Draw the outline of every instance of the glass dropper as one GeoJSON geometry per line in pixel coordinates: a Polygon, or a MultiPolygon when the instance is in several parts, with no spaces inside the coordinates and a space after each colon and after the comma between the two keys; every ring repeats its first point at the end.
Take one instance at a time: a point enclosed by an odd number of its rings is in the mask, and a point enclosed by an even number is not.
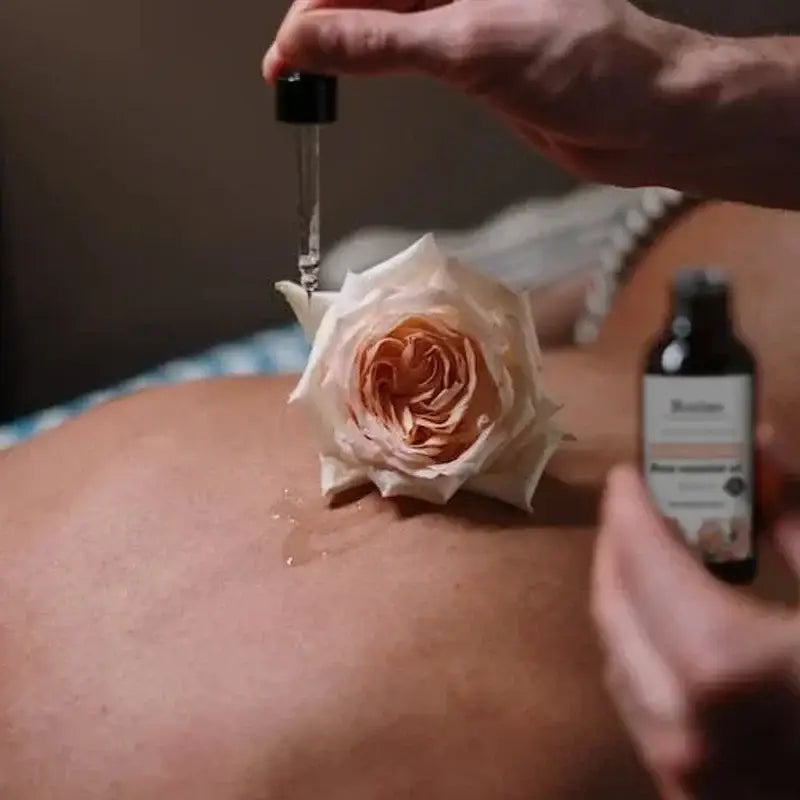
{"type": "Polygon", "coordinates": [[[298,265],[301,285],[309,295],[318,289],[319,283],[320,249],[320,130],[319,125],[301,125],[296,130],[297,163],[299,184],[298,205],[299,238],[298,265]]]}
{"type": "Polygon", "coordinates": [[[320,239],[320,126],[337,121],[337,82],[335,77],[294,72],[280,75],[277,82],[276,115],[278,121],[295,125],[298,181],[298,218],[299,226],[298,249],[298,267],[301,284],[310,296],[318,287],[321,256],[320,239]]]}

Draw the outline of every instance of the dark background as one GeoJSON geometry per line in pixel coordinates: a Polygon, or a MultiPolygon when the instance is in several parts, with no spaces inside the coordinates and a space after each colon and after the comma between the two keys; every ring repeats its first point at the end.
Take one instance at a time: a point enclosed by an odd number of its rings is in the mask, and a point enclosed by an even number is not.
{"type": "MultiPolygon", "coordinates": [[[[289,131],[273,123],[271,90],[260,81],[260,59],[287,5],[273,0],[61,0],[1,0],[0,5],[0,193],[0,411],[7,417],[57,402],[127,376],[167,359],[289,319],[285,307],[271,287],[275,279],[293,274],[295,241],[293,152],[289,131]]],[[[328,244],[364,224],[463,229],[523,196],[562,193],[573,182],[540,159],[480,107],[430,82],[402,79],[343,83],[340,123],[325,131],[323,235],[328,244]]],[[[716,30],[748,33],[800,23],[799,0],[687,0],[655,3],[642,0],[642,6],[716,30]]]]}

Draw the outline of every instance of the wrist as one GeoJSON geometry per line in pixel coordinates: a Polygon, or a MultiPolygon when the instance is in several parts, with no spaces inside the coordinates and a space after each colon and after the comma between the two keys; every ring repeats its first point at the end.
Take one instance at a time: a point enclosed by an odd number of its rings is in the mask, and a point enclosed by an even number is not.
{"type": "Polygon", "coordinates": [[[738,146],[754,127],[755,117],[753,103],[760,86],[769,84],[769,65],[755,57],[748,40],[738,40],[712,36],[688,29],[677,29],[664,53],[664,59],[656,87],[660,102],[673,113],[674,133],[682,134],[693,148],[714,141],[716,145],[738,146]]]}
{"type": "Polygon", "coordinates": [[[645,93],[651,124],[648,131],[653,145],[658,149],[673,150],[691,142],[696,124],[693,118],[699,113],[697,107],[702,105],[700,82],[708,36],[698,31],[653,17],[634,8],[630,25],[632,36],[642,49],[649,53],[654,67],[647,77],[649,84],[645,93]]]}
{"type": "Polygon", "coordinates": [[[662,23],[653,26],[650,35],[656,39],[661,62],[653,87],[653,107],[657,109],[656,150],[664,155],[661,177],[680,188],[703,195],[768,205],[800,207],[800,188],[791,182],[800,165],[800,40],[786,37],[733,38],[713,36],[679,26],[662,23]]]}
{"type": "Polygon", "coordinates": [[[614,46],[615,56],[625,52],[625,68],[622,83],[628,94],[619,94],[613,107],[624,106],[618,111],[628,128],[626,135],[633,146],[641,148],[656,157],[658,153],[673,150],[681,140],[690,141],[692,126],[689,109],[693,87],[680,85],[682,68],[686,54],[700,50],[700,40],[705,37],[697,31],[656,18],[629,4],[619,19],[618,37],[614,46]]]}

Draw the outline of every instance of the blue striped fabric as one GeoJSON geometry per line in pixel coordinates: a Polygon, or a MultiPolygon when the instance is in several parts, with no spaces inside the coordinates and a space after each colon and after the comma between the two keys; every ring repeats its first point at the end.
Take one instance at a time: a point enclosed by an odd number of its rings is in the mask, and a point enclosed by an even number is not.
{"type": "Polygon", "coordinates": [[[301,327],[295,326],[265,331],[239,341],[222,344],[194,357],[174,361],[108,389],[83,396],[63,405],[36,413],[0,428],[0,450],[6,449],[43,431],[52,429],[84,411],[109,400],[152,386],[160,386],[220,376],[288,373],[302,371],[310,351],[301,327]]]}

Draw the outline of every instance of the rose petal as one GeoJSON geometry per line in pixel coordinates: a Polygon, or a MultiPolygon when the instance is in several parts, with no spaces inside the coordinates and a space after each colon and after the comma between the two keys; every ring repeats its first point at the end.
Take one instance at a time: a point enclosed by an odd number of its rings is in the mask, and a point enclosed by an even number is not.
{"type": "Polygon", "coordinates": [[[394,290],[400,285],[409,288],[417,284],[426,285],[438,271],[445,269],[447,258],[439,249],[432,234],[427,234],[404,251],[370,269],[360,273],[348,273],[343,282],[340,292],[341,297],[348,300],[357,300],[364,299],[370,291],[383,288],[394,290]]]}
{"type": "Polygon", "coordinates": [[[376,486],[383,497],[408,497],[439,505],[446,504],[462,486],[463,482],[453,477],[447,476],[439,476],[421,481],[410,476],[390,470],[373,468],[369,472],[369,477],[376,486]]]}
{"type": "Polygon", "coordinates": [[[370,478],[367,470],[361,466],[350,464],[335,456],[320,456],[321,476],[321,489],[323,496],[329,497],[357,487],[369,482],[370,478]]]}
{"type": "Polygon", "coordinates": [[[533,319],[531,302],[526,295],[518,294],[477,270],[457,259],[448,257],[445,270],[438,274],[438,282],[437,287],[448,293],[457,293],[464,297],[480,297],[482,306],[493,311],[498,324],[503,327],[510,340],[518,364],[525,370],[527,379],[538,393],[538,375],[542,368],[542,357],[533,319]]]}
{"type": "Polygon", "coordinates": [[[563,433],[554,425],[535,435],[527,445],[516,454],[516,467],[509,464],[507,470],[503,471],[480,473],[469,479],[466,484],[467,489],[502,501],[529,512],[533,511],[533,499],[535,491],[550,459],[557,449],[563,438],[563,433]]]}
{"type": "Polygon", "coordinates": [[[310,301],[306,290],[297,284],[289,281],[282,281],[275,284],[276,290],[282,294],[291,307],[309,342],[312,342],[324,315],[333,304],[338,293],[318,291],[311,295],[310,301]]]}

